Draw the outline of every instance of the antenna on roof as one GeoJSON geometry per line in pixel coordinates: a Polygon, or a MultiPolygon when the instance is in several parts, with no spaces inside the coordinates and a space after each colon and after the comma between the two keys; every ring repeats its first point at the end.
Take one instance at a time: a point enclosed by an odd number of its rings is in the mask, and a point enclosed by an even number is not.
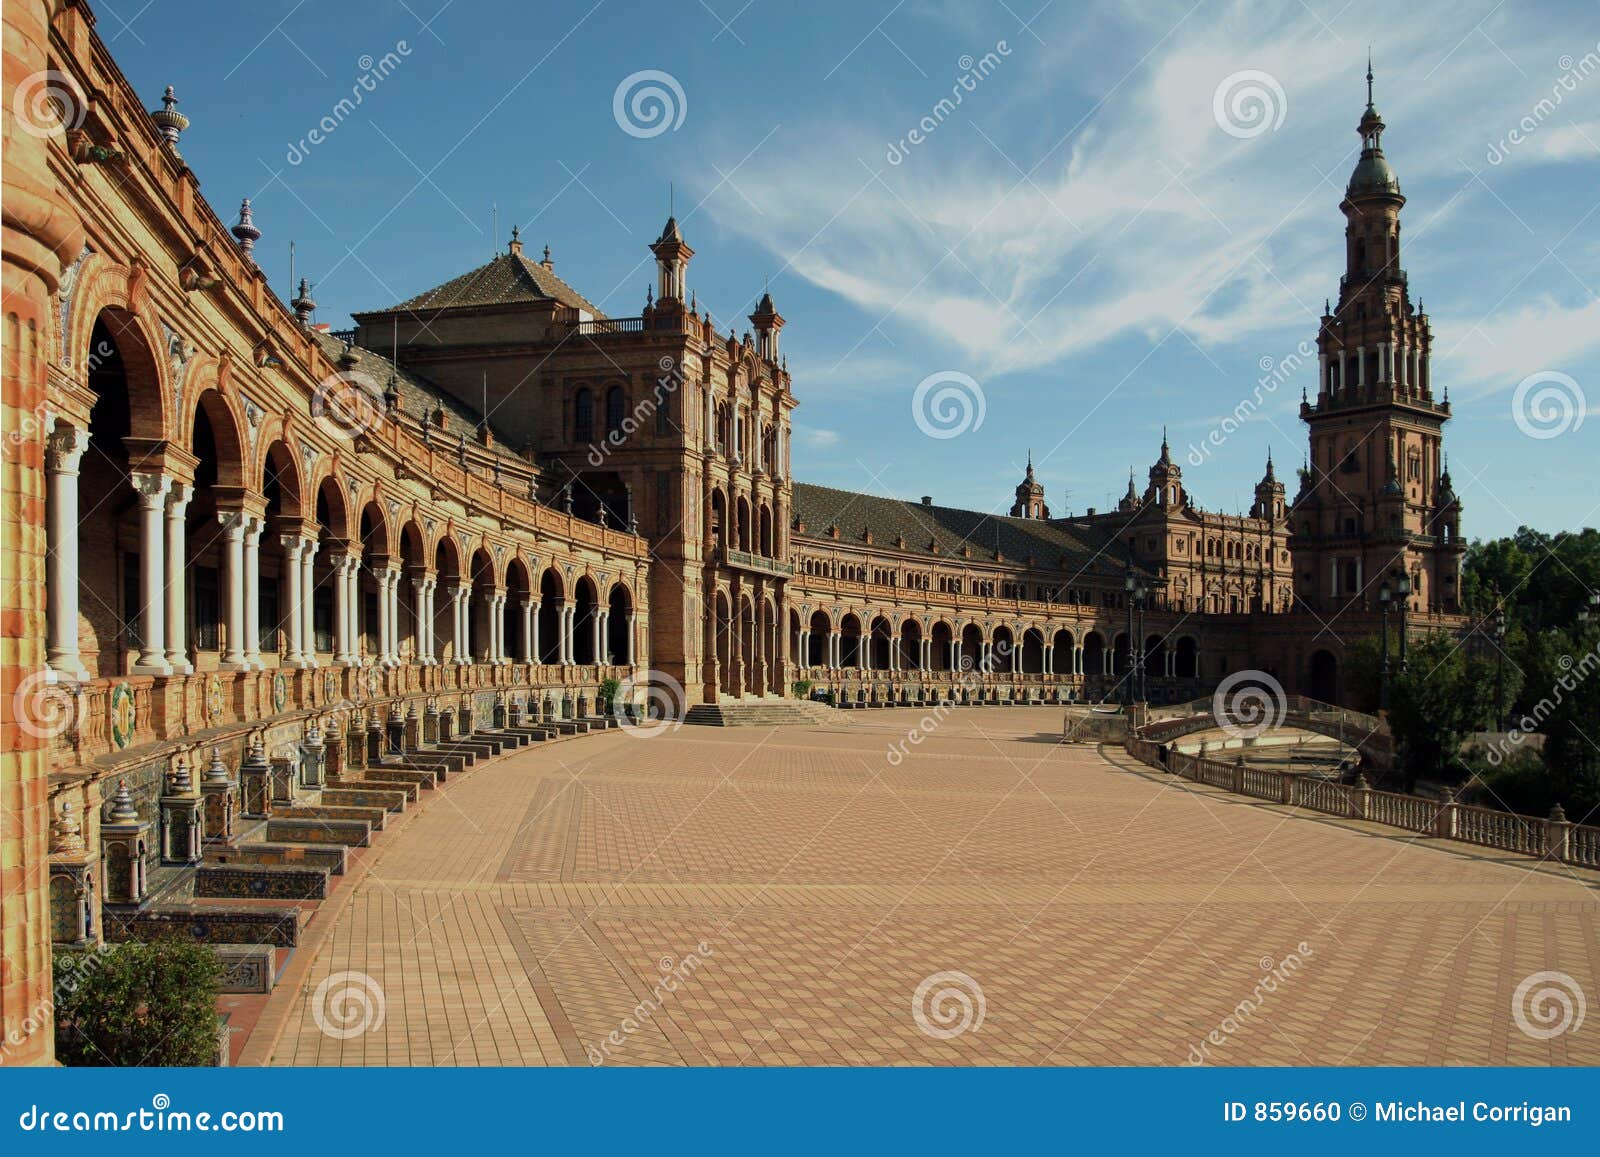
{"type": "Polygon", "coordinates": [[[669,181],[669,217],[675,216],[675,186],[673,182],[669,181]]]}
{"type": "Polygon", "coordinates": [[[488,410],[487,405],[487,375],[485,370],[482,374],[482,419],[486,424],[488,410]]]}
{"type": "Polygon", "coordinates": [[[391,358],[392,366],[397,366],[398,328],[398,317],[396,314],[392,319],[393,330],[392,331],[392,351],[391,358]]]}
{"type": "Polygon", "coordinates": [[[496,202],[491,204],[493,243],[493,251],[492,256],[498,256],[498,208],[496,202]]]}
{"type": "Polygon", "coordinates": [[[294,276],[295,271],[294,267],[295,263],[295,244],[292,238],[289,242],[289,283],[292,295],[295,291],[296,284],[294,276]]]}

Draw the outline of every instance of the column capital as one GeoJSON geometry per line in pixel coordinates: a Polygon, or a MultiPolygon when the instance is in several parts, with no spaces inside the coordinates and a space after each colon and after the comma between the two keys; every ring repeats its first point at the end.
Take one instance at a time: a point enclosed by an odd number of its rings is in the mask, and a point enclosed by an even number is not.
{"type": "Polygon", "coordinates": [[[135,471],[129,475],[131,483],[139,499],[140,505],[145,510],[162,510],[172,483],[171,477],[161,472],[135,471]]]}
{"type": "Polygon", "coordinates": [[[77,475],[84,454],[89,444],[88,432],[58,420],[46,439],[45,467],[49,473],[77,475]]]}
{"type": "Polygon", "coordinates": [[[250,517],[242,511],[232,510],[223,510],[216,513],[217,522],[223,527],[225,538],[230,541],[243,539],[250,517]]]}
{"type": "Polygon", "coordinates": [[[167,497],[167,510],[169,518],[174,517],[181,517],[185,509],[194,496],[195,491],[193,484],[180,481],[173,481],[167,497]]]}

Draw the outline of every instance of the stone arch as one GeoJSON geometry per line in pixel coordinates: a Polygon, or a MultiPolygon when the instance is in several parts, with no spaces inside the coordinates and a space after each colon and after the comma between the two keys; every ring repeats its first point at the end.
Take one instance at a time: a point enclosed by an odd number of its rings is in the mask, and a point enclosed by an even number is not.
{"type": "Polygon", "coordinates": [[[853,612],[845,614],[840,623],[840,644],[841,668],[863,668],[862,627],[860,616],[853,612]]]}
{"type": "Polygon", "coordinates": [[[606,637],[603,642],[607,652],[606,662],[616,665],[631,665],[634,660],[633,636],[634,630],[634,610],[632,593],[622,581],[613,582],[607,597],[606,637]]]}
{"type": "Polygon", "coordinates": [[[1186,635],[1179,638],[1176,643],[1174,662],[1174,674],[1180,678],[1197,678],[1199,673],[1197,640],[1191,635],[1186,635]]]}
{"type": "Polygon", "coordinates": [[[891,650],[895,636],[893,628],[886,616],[880,614],[873,617],[871,622],[868,661],[869,668],[875,670],[888,670],[891,665],[891,650]]]}
{"type": "Polygon", "coordinates": [[[596,644],[595,629],[599,612],[598,590],[594,578],[586,573],[580,576],[574,586],[573,647],[574,660],[578,666],[593,665],[599,661],[596,644]]]}
{"type": "Polygon", "coordinates": [[[1099,630],[1091,630],[1084,636],[1083,647],[1083,669],[1086,676],[1102,676],[1107,673],[1105,664],[1107,651],[1104,637],[1099,630]]]}
{"type": "Polygon", "coordinates": [[[941,619],[933,624],[931,630],[931,668],[937,671],[948,671],[951,667],[951,644],[954,638],[954,631],[949,623],[941,619]]]}
{"type": "Polygon", "coordinates": [[[830,665],[829,644],[832,632],[832,622],[826,611],[819,609],[811,614],[808,624],[807,652],[802,658],[804,665],[811,667],[826,667],[830,665]]]}
{"type": "Polygon", "coordinates": [[[72,359],[69,372],[80,381],[90,380],[111,360],[119,361],[127,382],[130,436],[148,441],[177,440],[170,427],[167,400],[173,393],[160,327],[141,303],[130,302],[128,274],[118,267],[102,268],[99,275],[76,291],[67,348],[72,359]]]}
{"type": "Polygon", "coordinates": [[[899,665],[904,670],[922,670],[922,644],[923,633],[921,623],[914,617],[908,617],[900,626],[897,641],[899,665]]]}
{"type": "Polygon", "coordinates": [[[991,669],[997,673],[1009,673],[1015,670],[1018,657],[1016,653],[1017,643],[1011,628],[1004,624],[1000,624],[992,631],[991,669]]]}
{"type": "Polygon", "coordinates": [[[1056,630],[1052,636],[1050,672],[1054,674],[1071,674],[1075,671],[1073,663],[1074,657],[1075,641],[1072,632],[1064,628],[1056,630]]]}
{"type": "Polygon", "coordinates": [[[565,582],[555,566],[547,566],[541,574],[539,590],[540,604],[538,613],[539,627],[539,662],[547,664],[561,663],[562,620],[565,602],[565,582]]]}
{"type": "Polygon", "coordinates": [[[242,433],[244,426],[232,403],[219,387],[211,385],[198,392],[187,409],[188,415],[185,431],[191,452],[203,459],[209,454],[214,456],[215,476],[203,482],[197,469],[196,484],[243,488],[247,486],[246,471],[247,449],[242,433]],[[200,444],[201,431],[210,443],[209,448],[200,444]]]}
{"type": "Polygon", "coordinates": [[[1025,674],[1044,674],[1044,652],[1045,642],[1043,633],[1038,627],[1029,627],[1023,632],[1018,669],[1025,674]]]}

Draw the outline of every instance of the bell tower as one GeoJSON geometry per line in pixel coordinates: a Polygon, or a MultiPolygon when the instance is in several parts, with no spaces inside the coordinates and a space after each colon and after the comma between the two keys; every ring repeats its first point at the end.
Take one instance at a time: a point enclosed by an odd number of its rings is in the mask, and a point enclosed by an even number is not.
{"type": "Polygon", "coordinates": [[[1025,479],[1015,488],[1015,501],[1010,511],[1010,517],[1036,519],[1050,519],[1049,509],[1044,500],[1045,489],[1036,479],[1030,449],[1028,455],[1025,479]]]}
{"type": "Polygon", "coordinates": [[[1302,400],[1301,417],[1309,426],[1308,472],[1292,515],[1296,593],[1304,603],[1330,614],[1351,606],[1374,609],[1384,578],[1411,577],[1411,610],[1453,613],[1458,609],[1460,555],[1453,528],[1460,504],[1443,486],[1442,425],[1450,416],[1448,394],[1436,402],[1431,377],[1431,328],[1419,302],[1414,309],[1401,259],[1401,212],[1406,200],[1381,145],[1386,126],[1373,101],[1371,61],[1366,75],[1368,102],[1357,127],[1363,147],[1340,206],[1345,218],[1345,265],[1336,305],[1326,305],[1318,336],[1319,368],[1316,398],[1302,400]]]}

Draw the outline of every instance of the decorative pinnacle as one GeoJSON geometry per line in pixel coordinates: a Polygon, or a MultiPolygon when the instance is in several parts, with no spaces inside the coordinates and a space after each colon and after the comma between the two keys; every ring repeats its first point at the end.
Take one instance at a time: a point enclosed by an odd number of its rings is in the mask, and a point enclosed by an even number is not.
{"type": "Polygon", "coordinates": [[[245,256],[253,262],[253,250],[255,242],[262,236],[261,231],[254,226],[250,198],[243,198],[241,205],[239,219],[231,230],[245,256]]]}
{"type": "Polygon", "coordinates": [[[290,304],[296,316],[298,323],[309,326],[317,304],[312,297],[308,279],[302,278],[299,283],[297,295],[291,300],[290,304]]]}
{"type": "Polygon", "coordinates": [[[139,818],[137,809],[128,790],[125,779],[119,779],[117,792],[114,797],[110,819],[111,823],[124,823],[137,822],[139,818]]]}
{"type": "Polygon", "coordinates": [[[174,156],[180,156],[177,147],[181,133],[189,127],[190,119],[175,109],[178,103],[173,86],[167,86],[162,101],[163,109],[152,111],[150,115],[160,131],[165,143],[171,150],[174,156]]]}
{"type": "Polygon", "coordinates": [[[1371,51],[1369,47],[1366,77],[1369,109],[1373,107],[1373,82],[1374,78],[1373,73],[1371,51]]]}
{"type": "Polygon", "coordinates": [[[71,800],[63,801],[61,812],[52,825],[51,844],[51,853],[75,854],[83,852],[86,846],[81,834],[81,825],[74,815],[74,810],[71,800]]]}
{"type": "Polygon", "coordinates": [[[187,758],[180,754],[177,758],[174,768],[169,778],[169,785],[174,794],[187,794],[193,789],[193,781],[187,758]]]}
{"type": "Polygon", "coordinates": [[[219,747],[214,746],[210,762],[203,776],[203,782],[214,784],[226,784],[231,781],[219,747]]]}

